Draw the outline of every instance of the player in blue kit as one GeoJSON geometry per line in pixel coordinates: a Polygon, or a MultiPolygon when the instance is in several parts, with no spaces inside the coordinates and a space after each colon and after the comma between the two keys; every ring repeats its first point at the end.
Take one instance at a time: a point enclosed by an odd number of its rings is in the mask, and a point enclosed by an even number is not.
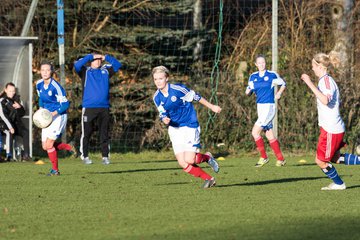
{"type": "Polygon", "coordinates": [[[286,162],[280,149],[280,145],[278,141],[275,137],[272,129],[273,127],[272,122],[275,116],[276,111],[275,98],[280,99],[282,94],[286,87],[284,80],[275,72],[266,70],[266,63],[264,55],[258,55],[255,60],[255,64],[259,71],[253,73],[249,78],[248,86],[245,93],[249,95],[255,92],[256,98],[258,118],[253,127],[252,131],[252,135],[254,139],[261,157],[255,166],[257,167],[261,167],[266,164],[269,160],[267,155],[263,138],[261,137],[261,133],[263,130],[277,158],[276,166],[285,166],[286,162]],[[274,92],[274,85],[279,85],[280,87],[276,94],[274,92]]]}
{"type": "Polygon", "coordinates": [[[209,188],[216,185],[215,178],[206,173],[204,170],[197,165],[203,162],[207,162],[216,173],[219,172],[219,166],[216,160],[209,152],[204,154],[199,153],[200,143],[200,128],[196,112],[193,105],[194,101],[199,102],[216,113],[220,113],[221,109],[219,106],[211,104],[197,93],[181,84],[172,84],[168,83],[169,75],[169,70],[163,66],[159,66],[152,69],[152,75],[154,82],[158,90],[155,93],[153,99],[156,106],[159,112],[160,120],[168,126],[168,131],[174,152],[179,165],[183,168],[184,171],[196,177],[200,177],[205,181],[202,187],[205,188],[209,188]]]}
{"type": "Polygon", "coordinates": [[[52,64],[48,62],[43,62],[40,67],[40,71],[42,79],[38,80],[36,84],[36,88],[39,99],[39,107],[44,108],[50,111],[53,117],[52,123],[46,128],[42,129],[42,147],[47,153],[50,160],[52,164],[52,168],[47,176],[55,176],[60,175],[58,164],[57,150],[63,150],[72,151],[73,147],[68,144],[60,142],[55,142],[61,135],[65,131],[67,120],[67,110],[69,107],[69,101],[67,100],[66,93],[64,89],[56,80],[52,78],[54,71],[52,64]]]}

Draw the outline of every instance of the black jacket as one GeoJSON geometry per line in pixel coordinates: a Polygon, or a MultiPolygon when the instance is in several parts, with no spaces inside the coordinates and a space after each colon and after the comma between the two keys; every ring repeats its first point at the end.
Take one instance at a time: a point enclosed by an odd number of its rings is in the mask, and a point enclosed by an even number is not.
{"type": "Polygon", "coordinates": [[[21,103],[20,97],[16,94],[12,99],[5,96],[1,98],[0,99],[1,106],[0,113],[1,118],[0,121],[0,126],[1,130],[9,129],[10,125],[9,127],[8,121],[11,125],[15,130],[15,134],[20,132],[21,128],[24,127],[21,119],[25,114],[25,110],[21,103]],[[13,106],[14,102],[15,102],[19,103],[21,107],[17,109],[16,110],[13,106]]]}

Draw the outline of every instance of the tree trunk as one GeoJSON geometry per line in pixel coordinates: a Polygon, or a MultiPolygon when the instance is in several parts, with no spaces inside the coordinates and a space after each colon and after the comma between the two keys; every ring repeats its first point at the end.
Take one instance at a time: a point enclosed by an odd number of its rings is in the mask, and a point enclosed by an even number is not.
{"type": "MultiPolygon", "coordinates": [[[[194,79],[201,79],[202,77],[203,72],[202,53],[203,47],[202,40],[203,40],[201,36],[197,35],[195,40],[196,42],[195,46],[193,50],[193,60],[194,62],[193,67],[193,71],[194,79]]],[[[194,4],[193,19],[193,28],[194,32],[199,31],[201,31],[203,27],[202,20],[202,0],[196,0],[194,4]]]]}
{"type": "Polygon", "coordinates": [[[329,54],[333,56],[335,55],[339,60],[335,67],[337,67],[340,71],[340,76],[341,80],[350,79],[351,75],[351,71],[353,63],[353,25],[352,10],[354,6],[354,0],[336,0],[334,5],[332,9],[332,18],[334,22],[334,28],[335,46],[329,54]]]}
{"type": "MultiPolygon", "coordinates": [[[[201,30],[203,26],[202,21],[202,0],[196,0],[196,2],[194,4],[193,23],[193,27],[195,31],[197,30],[201,30]]],[[[198,37],[196,45],[193,52],[194,60],[194,61],[198,61],[201,60],[202,44],[201,39],[198,37]]]]}

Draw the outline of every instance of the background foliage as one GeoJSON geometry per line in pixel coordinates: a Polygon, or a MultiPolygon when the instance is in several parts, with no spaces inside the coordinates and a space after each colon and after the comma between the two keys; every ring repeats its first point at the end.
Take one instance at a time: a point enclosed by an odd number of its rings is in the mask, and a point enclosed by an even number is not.
{"type": "MultiPolygon", "coordinates": [[[[173,82],[182,82],[199,92],[206,98],[210,98],[215,91],[213,81],[217,84],[216,98],[223,109],[222,113],[216,116],[209,116],[207,109],[197,107],[202,125],[204,143],[208,147],[214,147],[219,143],[225,143],[229,150],[254,149],[254,145],[249,131],[256,119],[255,97],[246,97],[244,91],[249,74],[256,70],[253,61],[256,54],[262,53],[267,56],[268,68],[271,68],[271,0],[250,1],[240,0],[235,1],[225,0],[221,10],[219,0],[201,0],[201,27],[194,27],[194,1],[184,0],[149,1],[145,0],[123,1],[112,0],[96,1],[77,0],[65,2],[66,75],[67,79],[66,88],[72,104],[69,112],[68,135],[77,140],[80,133],[79,119],[81,112],[79,108],[81,96],[80,81],[73,69],[73,62],[82,55],[93,52],[107,53],[117,57],[123,64],[123,68],[112,80],[111,90],[112,136],[112,149],[118,151],[139,151],[143,149],[162,149],[170,146],[165,127],[157,119],[157,113],[152,102],[152,95],[155,89],[150,76],[151,68],[162,63],[171,69],[173,82]],[[218,78],[214,80],[212,73],[217,45],[220,17],[222,17],[222,44],[218,78]],[[199,43],[202,48],[201,54],[193,53],[199,43]]],[[[279,139],[287,150],[309,150],[314,148],[318,133],[315,98],[300,80],[300,75],[304,72],[312,74],[310,62],[316,52],[330,52],[335,43],[334,32],[335,24],[331,18],[331,10],[336,1],[321,1],[279,0],[279,55],[278,72],[287,80],[287,90],[279,104],[279,139]]],[[[351,78],[342,79],[337,71],[331,71],[340,86],[343,104],[341,111],[346,124],[348,141],[352,144],[359,130],[359,97],[360,83],[359,79],[360,19],[360,4],[357,0],[353,9],[354,46],[351,78]]],[[[31,35],[39,37],[39,41],[35,43],[34,66],[34,79],[39,78],[38,71],[39,62],[43,59],[51,59],[56,63],[58,58],[56,9],[56,1],[40,0],[31,28],[31,35]]],[[[17,1],[3,0],[0,9],[0,35],[19,36],[26,14],[30,4],[30,0],[21,0],[17,1]]],[[[97,140],[94,136],[94,146],[97,140]]]]}

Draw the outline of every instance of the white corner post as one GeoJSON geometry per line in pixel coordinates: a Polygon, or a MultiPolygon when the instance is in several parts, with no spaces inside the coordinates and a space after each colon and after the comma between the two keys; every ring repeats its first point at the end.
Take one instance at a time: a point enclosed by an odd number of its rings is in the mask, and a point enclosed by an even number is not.
{"type": "MultiPolygon", "coordinates": [[[[272,0],[272,71],[277,71],[278,69],[278,0],[272,0]]],[[[273,123],[273,128],[274,134],[277,139],[278,135],[278,103],[276,99],[275,100],[276,110],[275,117],[273,123]]],[[[275,93],[277,90],[277,86],[275,86],[274,89],[275,93]]]]}

